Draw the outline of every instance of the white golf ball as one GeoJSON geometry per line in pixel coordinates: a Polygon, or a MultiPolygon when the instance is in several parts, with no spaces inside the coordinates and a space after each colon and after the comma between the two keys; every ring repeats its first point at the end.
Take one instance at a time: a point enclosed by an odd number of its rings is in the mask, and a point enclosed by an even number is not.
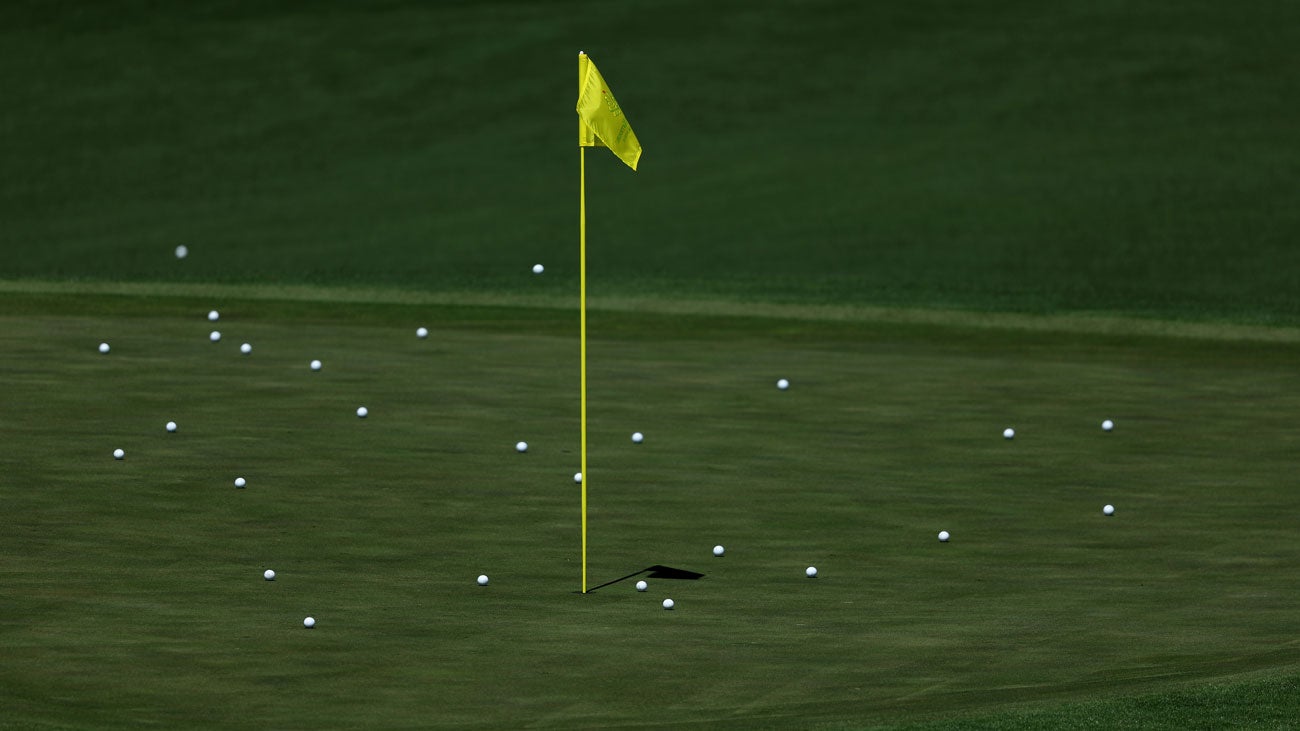
{"type": "Polygon", "coordinates": [[[477,578],[477,584],[480,586],[484,586],[488,585],[489,581],[489,577],[486,575],[479,575],[477,578]]]}
{"type": "Polygon", "coordinates": [[[645,592],[648,587],[647,581],[641,580],[636,583],[635,587],[638,592],[645,592]]]}
{"type": "Polygon", "coordinates": [[[176,258],[180,259],[184,259],[188,254],[188,250],[187,246],[183,245],[178,245],[174,251],[176,258]]]}
{"type": "Polygon", "coordinates": [[[215,310],[210,310],[207,316],[208,320],[213,322],[218,321],[220,317],[219,312],[215,310]]]}
{"type": "Polygon", "coordinates": [[[637,432],[632,434],[631,438],[633,443],[639,444],[643,442],[644,437],[642,433],[637,432]]]}
{"type": "Polygon", "coordinates": [[[662,606],[666,610],[672,610],[675,606],[675,602],[671,598],[663,600],[662,606]]]}
{"type": "Polygon", "coordinates": [[[789,387],[789,381],[783,378],[778,380],[776,385],[779,390],[787,390],[789,387]]]}
{"type": "Polygon", "coordinates": [[[368,410],[365,406],[357,407],[356,414],[359,418],[366,418],[368,415],[368,410]]]}
{"type": "Polygon", "coordinates": [[[517,452],[521,453],[525,453],[528,449],[528,443],[521,441],[515,445],[517,452]]]}
{"type": "Polygon", "coordinates": [[[817,567],[810,566],[806,568],[805,573],[808,578],[816,578],[818,573],[817,567]]]}
{"type": "Polygon", "coordinates": [[[264,573],[264,579],[267,581],[274,581],[276,576],[276,572],[268,568],[264,573]]]}
{"type": "Polygon", "coordinates": [[[428,337],[428,332],[427,328],[423,327],[418,327],[416,333],[417,337],[423,339],[428,337]]]}
{"type": "Polygon", "coordinates": [[[1108,432],[1113,430],[1114,424],[1112,420],[1107,419],[1102,422],[1101,427],[1103,430],[1108,432]]]}
{"type": "Polygon", "coordinates": [[[950,537],[949,531],[940,531],[938,534],[938,540],[941,542],[948,542],[950,537]]]}
{"type": "Polygon", "coordinates": [[[544,271],[544,266],[540,264],[537,264],[533,266],[532,270],[534,274],[542,274],[544,271]]]}
{"type": "Polygon", "coordinates": [[[316,621],[314,618],[309,616],[303,620],[303,626],[308,629],[314,628],[316,621]]]}
{"type": "Polygon", "coordinates": [[[715,545],[713,548],[713,555],[716,557],[720,557],[724,556],[725,552],[725,548],[721,545],[715,545]]]}
{"type": "Polygon", "coordinates": [[[102,354],[106,354],[110,352],[110,348],[109,344],[105,343],[101,343],[98,347],[99,352],[102,354]]]}
{"type": "Polygon", "coordinates": [[[167,432],[176,432],[178,427],[174,421],[168,421],[165,426],[167,432]]]}
{"type": "Polygon", "coordinates": [[[319,360],[312,360],[310,363],[310,369],[313,371],[320,371],[322,367],[322,362],[319,360]]]}
{"type": "Polygon", "coordinates": [[[242,477],[237,477],[234,481],[234,486],[237,488],[244,488],[246,485],[246,479],[242,477]]]}
{"type": "Polygon", "coordinates": [[[210,333],[210,340],[215,343],[221,340],[221,333],[215,330],[210,333]]]}
{"type": "Polygon", "coordinates": [[[113,456],[116,460],[120,460],[124,459],[125,454],[124,450],[120,449],[115,449],[113,452],[113,456]]]}
{"type": "Polygon", "coordinates": [[[582,472],[578,472],[574,474],[574,481],[577,485],[582,483],[582,472]]]}
{"type": "Polygon", "coordinates": [[[243,343],[240,347],[240,352],[246,355],[251,353],[252,349],[251,344],[247,343],[243,343]]]}
{"type": "Polygon", "coordinates": [[[1103,507],[1103,514],[1108,516],[1114,514],[1115,510],[1113,505],[1108,504],[1103,507]]]}
{"type": "Polygon", "coordinates": [[[1003,437],[1008,440],[1014,439],[1015,434],[1015,430],[1012,428],[1006,428],[1003,433],[1003,437]]]}

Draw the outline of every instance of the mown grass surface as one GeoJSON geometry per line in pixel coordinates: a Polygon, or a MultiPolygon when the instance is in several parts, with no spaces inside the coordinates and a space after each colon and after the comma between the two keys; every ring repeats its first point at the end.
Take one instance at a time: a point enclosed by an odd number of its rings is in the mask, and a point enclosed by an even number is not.
{"type": "MultiPolygon", "coordinates": [[[[655,580],[643,595],[624,581],[578,596],[576,348],[570,318],[475,328],[450,309],[391,308],[359,322],[334,321],[270,302],[225,302],[220,345],[207,342],[206,306],[160,299],[156,316],[25,314],[0,318],[6,527],[0,540],[7,610],[0,624],[5,723],[98,728],[201,725],[226,728],[616,726],[861,727],[1149,690],[1297,664],[1293,522],[1294,346],[1258,346],[1257,355],[1178,339],[1002,338],[948,340],[926,328],[824,333],[818,341],[784,341],[780,322],[704,323],[709,337],[691,337],[690,318],[620,330],[613,312],[591,346],[591,566],[593,586],[657,563],[706,573],[699,582],[655,580]]],[[[1007,715],[1007,725],[1078,716],[1062,716],[1007,715]]],[[[1243,689],[1246,698],[1269,695],[1268,684],[1243,689]]]]}
{"type": "Polygon", "coordinates": [[[1213,2],[944,3],[593,2],[165,4],[120,0],[68,8],[24,1],[0,8],[0,75],[8,100],[0,109],[1,277],[385,285],[422,290],[513,291],[534,262],[548,265],[540,288],[566,293],[576,290],[577,155],[574,146],[575,52],[586,49],[601,66],[646,146],[643,169],[634,175],[604,153],[589,162],[592,292],[812,303],[860,303],[1031,312],[1105,310],[1178,318],[1297,323],[1300,220],[1290,192],[1300,157],[1291,122],[1300,113],[1291,50],[1300,46],[1300,9],[1288,4],[1213,2]],[[182,263],[170,256],[177,243],[194,252],[182,263]]]}

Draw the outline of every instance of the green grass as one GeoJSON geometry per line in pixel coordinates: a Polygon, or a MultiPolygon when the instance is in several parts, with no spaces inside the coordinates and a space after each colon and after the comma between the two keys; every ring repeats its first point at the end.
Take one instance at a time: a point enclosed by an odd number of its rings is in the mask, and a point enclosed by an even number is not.
{"type": "Polygon", "coordinates": [[[604,728],[1166,728],[1281,727],[1299,715],[1293,471],[1300,388],[1300,216],[1294,203],[1297,7],[1248,2],[884,3],[811,2],[313,2],[189,4],[115,0],[93,4],[0,4],[0,385],[0,728],[604,728]],[[705,572],[698,582],[655,580],[648,596],[621,582],[578,596],[576,232],[575,53],[584,49],[600,64],[647,149],[635,175],[600,150],[588,160],[591,296],[592,585],[658,564],[705,572]],[[207,342],[209,307],[223,311],[221,345],[207,342]]]}
{"type": "Polygon", "coordinates": [[[592,287],[595,293],[801,303],[843,303],[1029,312],[1115,311],[1166,318],[1300,323],[1298,217],[1290,185],[1300,157],[1290,121],[1300,112],[1290,58],[1300,43],[1300,8],[1278,3],[1156,2],[997,3],[681,2],[274,3],[235,1],[199,7],[119,0],[69,10],[26,1],[0,8],[0,77],[9,101],[0,108],[0,218],[0,277],[369,285],[429,291],[514,291],[532,263],[548,265],[540,288],[556,293],[576,290],[575,53],[587,49],[615,88],[646,147],[643,170],[633,174],[604,152],[589,161],[592,287]],[[184,263],[169,254],[181,242],[194,252],[184,263]]]}
{"type": "Polygon", "coordinates": [[[58,314],[32,314],[42,300],[10,294],[0,326],[6,529],[0,536],[6,610],[0,624],[4,724],[53,728],[218,727],[699,727],[848,728],[997,714],[986,728],[1035,727],[1045,719],[1126,718],[1171,724],[1200,712],[1179,699],[1220,697],[1205,681],[1276,672],[1227,696],[1276,701],[1251,719],[1295,708],[1277,683],[1292,683],[1300,657],[1292,519],[1296,345],[1192,340],[997,331],[951,338],[942,326],[842,323],[799,341],[784,320],[600,313],[591,347],[591,585],[659,564],[706,573],[699,582],[658,580],[642,595],[626,581],[578,595],[577,360],[571,312],[539,309],[514,322],[474,308],[351,305],[352,320],[296,303],[224,301],[221,345],[207,342],[206,307],[187,299],[67,298],[58,314]],[[1162,701],[1089,701],[1080,709],[1060,702],[1155,692],[1162,701]],[[795,384],[784,394],[771,385],[781,375],[795,384]],[[425,342],[412,337],[419,323],[434,331],[425,342]],[[708,555],[714,542],[729,547],[723,560],[708,555]]]}

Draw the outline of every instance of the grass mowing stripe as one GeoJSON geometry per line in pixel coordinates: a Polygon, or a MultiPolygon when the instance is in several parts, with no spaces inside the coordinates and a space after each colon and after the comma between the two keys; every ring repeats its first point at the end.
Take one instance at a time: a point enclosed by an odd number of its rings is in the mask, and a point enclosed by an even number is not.
{"type": "MultiPolygon", "coordinates": [[[[399,310],[385,306],[459,308],[466,318],[487,327],[489,321],[500,319],[505,327],[518,320],[536,322],[546,319],[563,319],[561,314],[536,315],[527,311],[537,309],[576,312],[578,298],[568,296],[458,292],[427,293],[410,290],[291,285],[113,282],[58,282],[35,280],[0,280],[0,312],[57,313],[113,310],[125,314],[175,310],[182,303],[199,307],[238,301],[282,303],[275,308],[286,316],[303,316],[312,312],[329,319],[377,318],[399,310]],[[296,310],[286,303],[300,303],[296,310]]],[[[1121,316],[1108,313],[1044,315],[921,308],[892,308],[849,305],[803,305],[655,297],[589,296],[588,311],[625,315],[709,317],[732,323],[755,319],[812,323],[959,330],[1145,338],[1161,337],[1247,343],[1300,343],[1300,328],[1217,322],[1195,322],[1121,316]]],[[[740,330],[753,329],[751,325],[735,327],[740,330]]]]}
{"type": "Polygon", "coordinates": [[[1234,349],[1168,338],[1148,347],[937,338],[927,329],[908,338],[796,342],[768,329],[712,341],[696,337],[693,318],[661,318],[659,329],[592,340],[592,575],[606,580],[659,564],[705,572],[696,583],[651,579],[653,592],[639,596],[625,582],[577,597],[576,350],[569,335],[440,326],[418,341],[398,309],[366,321],[278,320],[273,302],[265,313],[222,319],[229,338],[209,344],[204,308],[151,316],[11,316],[0,319],[0,436],[6,523],[0,545],[7,609],[0,621],[0,719],[103,728],[204,723],[221,728],[350,726],[536,727],[867,725],[999,710],[1004,705],[1183,687],[1195,680],[1297,663],[1293,516],[1300,507],[1291,483],[1300,379],[1282,357],[1253,364],[1234,349]],[[92,347],[106,337],[116,345],[107,357],[92,347]],[[664,595],[679,601],[673,613],[657,608],[664,595]],[[311,613],[321,624],[309,633],[299,623],[311,613]],[[1100,432],[1101,417],[1116,419],[1115,433],[1100,432]],[[774,389],[775,376],[791,378],[790,392],[774,389]],[[248,358],[235,349],[246,338],[256,345],[248,358]]]}

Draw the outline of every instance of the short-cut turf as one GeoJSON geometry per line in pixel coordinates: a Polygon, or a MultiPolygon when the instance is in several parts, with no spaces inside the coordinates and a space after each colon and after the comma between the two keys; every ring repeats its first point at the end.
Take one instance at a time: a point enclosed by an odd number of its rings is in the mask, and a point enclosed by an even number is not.
{"type": "MultiPolygon", "coordinates": [[[[577,354],[572,313],[540,310],[513,324],[470,308],[359,307],[350,321],[311,316],[297,303],[223,301],[223,325],[234,339],[259,343],[252,357],[206,339],[205,309],[185,300],[64,298],[73,314],[0,317],[6,528],[0,535],[7,608],[0,627],[5,722],[111,728],[202,723],[223,727],[601,727],[639,723],[749,727],[864,726],[1102,695],[1176,689],[1195,681],[1297,665],[1297,589],[1291,416],[1300,408],[1295,346],[1142,338],[956,331],[933,327],[822,322],[808,341],[786,340],[779,320],[596,314],[591,348],[590,585],[595,586],[657,564],[706,574],[698,581],[655,579],[644,595],[628,579],[579,596],[577,354]],[[656,436],[638,447],[626,439],[631,424],[656,436]],[[432,323],[428,340],[413,337],[415,322],[432,323]],[[364,422],[352,413],[360,399],[372,410],[364,422]],[[101,338],[115,343],[109,357],[94,350],[101,338]],[[710,555],[716,542],[729,547],[725,562],[710,555]],[[168,417],[186,426],[167,435],[168,417]]],[[[16,312],[38,304],[14,294],[1,300],[16,312]]]]}

